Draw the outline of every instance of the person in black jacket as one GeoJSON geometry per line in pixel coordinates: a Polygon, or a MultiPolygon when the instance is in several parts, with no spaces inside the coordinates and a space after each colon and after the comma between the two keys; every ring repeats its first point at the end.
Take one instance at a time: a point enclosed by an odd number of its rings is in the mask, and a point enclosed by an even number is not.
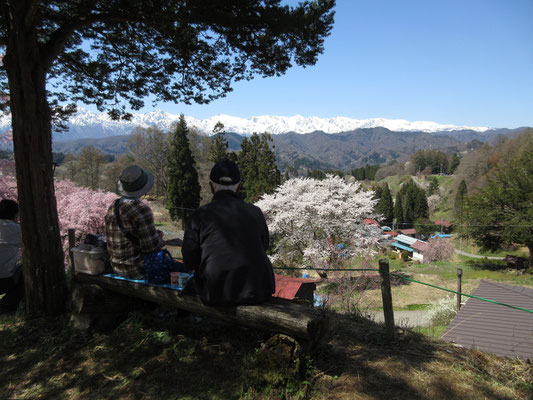
{"type": "Polygon", "coordinates": [[[187,224],[184,236],[182,252],[185,267],[194,270],[194,277],[187,286],[184,293],[191,293],[192,288],[198,294],[205,305],[230,306],[245,304],[258,304],[270,299],[275,290],[274,272],[266,253],[269,243],[269,232],[262,211],[257,207],[243,201],[237,192],[240,186],[240,172],[236,164],[230,161],[223,161],[215,164],[210,173],[210,187],[214,195],[212,202],[196,210],[191,216],[187,224]]]}

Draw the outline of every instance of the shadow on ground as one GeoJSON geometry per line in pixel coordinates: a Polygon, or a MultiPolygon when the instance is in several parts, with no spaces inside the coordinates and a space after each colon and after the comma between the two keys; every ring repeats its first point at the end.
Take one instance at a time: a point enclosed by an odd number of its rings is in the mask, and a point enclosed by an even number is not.
{"type": "MultiPolygon", "coordinates": [[[[229,325],[218,321],[204,319],[198,323],[190,319],[171,316],[154,320],[136,312],[115,329],[106,333],[82,333],[69,328],[67,317],[25,321],[12,316],[0,316],[0,381],[4,383],[0,389],[0,398],[109,399],[220,399],[244,398],[375,399],[459,399],[476,398],[499,399],[527,398],[527,393],[514,390],[517,382],[505,380],[508,375],[493,372],[493,361],[480,353],[467,352],[409,331],[401,331],[394,342],[386,343],[383,325],[360,317],[331,314],[331,337],[311,354],[300,377],[288,378],[274,385],[257,378],[262,376],[255,361],[258,348],[271,336],[268,332],[229,325]]],[[[519,364],[522,374],[532,374],[531,366],[519,364]]],[[[501,364],[508,368],[517,368],[515,364],[501,364]]]]}

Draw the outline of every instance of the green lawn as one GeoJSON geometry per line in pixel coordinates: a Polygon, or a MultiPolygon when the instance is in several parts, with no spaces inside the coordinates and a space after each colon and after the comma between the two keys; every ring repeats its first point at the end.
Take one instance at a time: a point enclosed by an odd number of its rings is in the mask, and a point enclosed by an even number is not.
{"type": "Polygon", "coordinates": [[[487,279],[509,284],[516,285],[533,286],[533,275],[529,274],[519,274],[515,271],[507,271],[504,269],[498,269],[506,265],[500,261],[496,260],[473,259],[461,256],[457,256],[451,261],[443,261],[424,264],[405,263],[402,265],[400,261],[395,262],[393,266],[401,266],[401,271],[411,274],[424,275],[435,275],[447,280],[457,280],[457,269],[463,269],[463,281],[487,279]]]}

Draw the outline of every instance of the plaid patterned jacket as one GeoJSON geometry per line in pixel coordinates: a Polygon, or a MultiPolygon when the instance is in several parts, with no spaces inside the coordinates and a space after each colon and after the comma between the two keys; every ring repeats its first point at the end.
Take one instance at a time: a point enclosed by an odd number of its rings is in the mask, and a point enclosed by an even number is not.
{"type": "Polygon", "coordinates": [[[115,273],[130,279],[144,279],[144,264],[143,262],[144,254],[157,250],[163,246],[163,242],[158,233],[155,227],[153,213],[149,207],[138,199],[132,200],[125,200],[121,198],[112,203],[107,212],[105,219],[107,242],[107,246],[112,267],[115,273]],[[119,210],[121,220],[125,230],[140,240],[138,244],[132,242],[121,231],[116,220],[114,210],[114,205],[116,201],[120,201],[119,210]]]}

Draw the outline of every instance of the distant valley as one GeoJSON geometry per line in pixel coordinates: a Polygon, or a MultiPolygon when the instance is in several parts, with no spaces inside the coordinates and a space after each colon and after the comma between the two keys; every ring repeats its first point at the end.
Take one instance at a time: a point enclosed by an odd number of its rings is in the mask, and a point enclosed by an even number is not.
{"type": "MultiPolygon", "coordinates": [[[[384,128],[373,128],[357,129],[352,131],[336,133],[326,133],[319,131],[302,134],[290,132],[272,135],[276,157],[279,166],[283,171],[288,164],[298,169],[339,169],[347,172],[354,168],[367,164],[378,164],[385,163],[395,160],[405,160],[412,154],[421,149],[438,149],[449,153],[466,151],[473,141],[484,142],[493,140],[500,135],[512,137],[525,129],[504,129],[481,132],[471,131],[459,131],[434,133],[420,132],[397,132],[384,128]]],[[[54,141],[53,150],[58,152],[78,154],[85,146],[94,146],[106,153],[116,155],[126,153],[129,135],[119,135],[99,139],[93,138],[87,138],[68,141],[54,141]]],[[[230,150],[237,150],[242,140],[246,135],[229,132],[225,134],[229,143],[230,150]]]]}

